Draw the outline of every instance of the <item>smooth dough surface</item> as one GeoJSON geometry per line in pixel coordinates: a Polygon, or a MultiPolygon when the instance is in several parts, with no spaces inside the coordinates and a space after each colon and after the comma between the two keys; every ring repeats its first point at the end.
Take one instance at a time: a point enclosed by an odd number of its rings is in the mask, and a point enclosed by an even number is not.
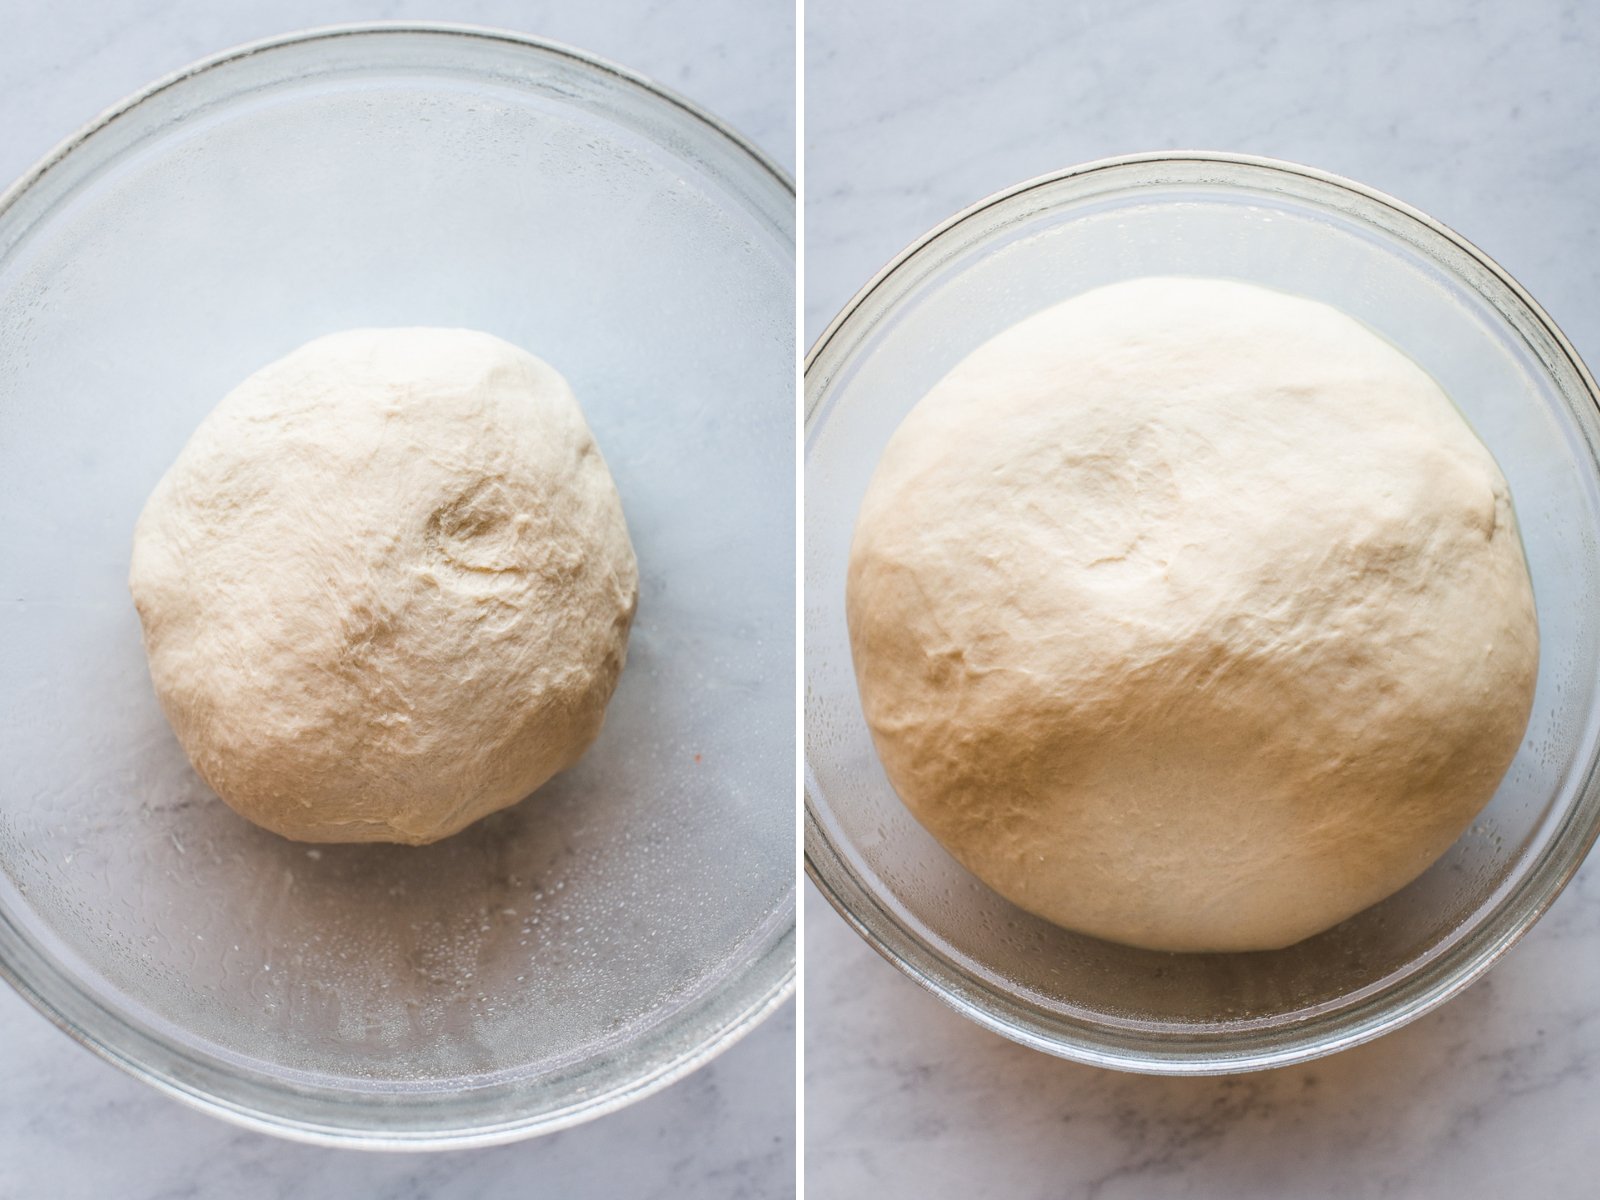
{"type": "Polygon", "coordinates": [[[430,843],[516,801],[577,760],[596,737],[622,666],[637,594],[637,566],[614,483],[566,381],[540,360],[486,333],[414,327],[350,331],[317,339],[249,377],[203,421],[149,499],[136,527],[130,579],[155,688],[167,716],[198,772],[238,813],[298,841],[430,843]]]}
{"type": "Polygon", "coordinates": [[[1496,464],[1434,380],[1388,342],[1329,306],[1245,284],[1189,278],[1147,278],[1097,289],[1035,315],[982,345],[921,399],[890,440],[863,501],[850,553],[846,614],[863,710],[888,777],[907,807],[961,863],[1012,902],[1060,925],[1119,942],[1161,950],[1229,951],[1280,948],[1330,927],[1406,885],[1441,855],[1490,798],[1521,743],[1531,706],[1539,653],[1534,598],[1507,486],[1496,464]]]}

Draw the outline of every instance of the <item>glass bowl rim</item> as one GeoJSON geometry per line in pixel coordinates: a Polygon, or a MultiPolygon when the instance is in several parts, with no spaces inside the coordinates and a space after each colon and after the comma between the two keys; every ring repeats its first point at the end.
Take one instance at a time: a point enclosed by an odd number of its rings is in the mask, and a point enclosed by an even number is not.
{"type": "MultiPolygon", "coordinates": [[[[0,905],[0,978],[54,1025],[103,1060],[184,1103],[248,1129],[311,1144],[373,1150],[451,1150],[508,1143],[569,1128],[620,1109],[657,1092],[703,1066],[752,1031],[794,994],[796,987],[796,914],[793,891],[786,920],[765,920],[755,936],[767,943],[730,981],[746,981],[743,990],[714,989],[682,1011],[718,1010],[712,1032],[637,1078],[607,1087],[579,1102],[534,1115],[468,1127],[397,1131],[384,1128],[381,1108],[367,1125],[293,1116],[218,1093],[193,1079],[193,1068],[200,1064],[203,1074],[229,1076],[227,1060],[211,1060],[174,1045],[144,1021],[108,1006],[50,951],[21,930],[0,905]]],[[[490,42],[563,60],[577,69],[608,77],[678,111],[679,119],[702,126],[756,166],[792,199],[797,194],[793,178],[758,146],[692,100],[636,71],[563,42],[483,25],[403,19],[336,23],[289,31],[227,47],[167,73],[115,103],[59,142],[0,193],[0,221],[50,172],[108,126],[169,89],[245,59],[347,38],[443,35],[490,42]]],[[[321,1089],[313,1106],[321,1117],[363,1109],[333,1089],[321,1089]]]]}
{"type": "MultiPolygon", "coordinates": [[[[854,869],[830,836],[808,778],[804,791],[804,857],[807,877],[845,922],[882,957],[961,1016],[1016,1042],[1074,1062],[1143,1074],[1185,1076],[1235,1074],[1302,1063],[1375,1039],[1435,1009],[1481,978],[1538,920],[1561,893],[1600,836],[1600,758],[1588,765],[1571,804],[1542,850],[1510,891],[1454,944],[1390,986],[1370,990],[1358,1002],[1285,1025],[1190,1040],[1162,1035],[1139,1047],[1137,1034],[1111,1036],[1091,1021],[1072,1023],[982,981],[904,924],[854,869]]],[[[808,441],[833,374],[813,376],[835,342],[863,313],[886,283],[968,222],[1001,205],[1065,181],[1166,163],[1180,169],[1228,168],[1260,178],[1297,177],[1387,209],[1462,253],[1492,278],[1556,348],[1600,414],[1600,386],[1554,320],[1504,268],[1453,229],[1394,196],[1334,173],[1286,160],[1226,151],[1176,149],[1109,156],[1049,172],[992,193],[944,220],[908,244],[850,298],[815,341],[805,357],[804,433],[808,441]]],[[[869,318],[873,325],[893,315],[903,296],[869,318]]],[[[1130,196],[1148,185],[1136,180],[1119,189],[1130,196]]],[[[1459,273],[1447,263],[1439,263],[1454,278],[1459,273]]]]}

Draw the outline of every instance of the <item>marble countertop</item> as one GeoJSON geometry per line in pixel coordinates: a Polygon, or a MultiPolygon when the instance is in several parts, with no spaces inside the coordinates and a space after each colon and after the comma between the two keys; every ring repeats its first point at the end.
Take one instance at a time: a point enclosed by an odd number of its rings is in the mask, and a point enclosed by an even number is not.
{"type": "MultiPolygon", "coordinates": [[[[159,1094],[96,1058],[49,1024],[8,987],[0,987],[0,1200],[143,1200],[359,1197],[365,1200],[481,1200],[534,1194],[563,1197],[760,1200],[793,1195],[794,1012],[792,1003],[707,1067],[656,1096],[599,1121],[533,1141],[480,1151],[383,1155],[305,1146],[238,1129],[159,1094]]],[[[331,4],[308,0],[148,0],[62,4],[50,0],[22,0],[5,6],[7,37],[0,44],[0,185],[11,180],[88,119],[159,75],[240,42],[308,26],[369,19],[440,19],[523,30],[589,49],[681,90],[743,132],[792,172],[794,165],[794,14],[787,0],[594,0],[457,0],[449,5],[352,0],[331,4]]]]}
{"type": "MultiPolygon", "coordinates": [[[[899,5],[810,0],[807,13],[806,325],[811,338],[883,263],[931,225],[996,189],[1055,168],[1111,154],[1175,147],[1242,150],[1315,164],[1389,191],[1445,221],[1496,258],[1540,300],[1592,365],[1600,361],[1600,9],[1574,1],[1534,0],[1518,5],[1441,0],[1305,5],[1155,0],[928,2],[910,22],[899,5]]],[[[1176,1080],[1117,1074],[1058,1061],[1012,1044],[959,1018],[877,957],[812,890],[806,901],[806,1193],[814,1199],[995,1196],[1015,1200],[1293,1197],[1297,1200],[1594,1195],[1592,1143],[1600,1111],[1600,863],[1590,862],[1542,922],[1482,982],[1442,1009],[1381,1041],[1301,1067],[1235,1078],[1176,1080]]]]}

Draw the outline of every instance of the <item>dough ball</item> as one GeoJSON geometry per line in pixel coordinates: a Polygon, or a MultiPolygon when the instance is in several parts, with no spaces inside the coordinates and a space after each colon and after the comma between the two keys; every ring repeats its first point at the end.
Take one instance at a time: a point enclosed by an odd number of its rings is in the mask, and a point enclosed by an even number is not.
{"type": "Polygon", "coordinates": [[[315,340],[248,378],[205,419],[155,489],[136,526],[130,581],[159,702],[198,772],[239,814],[297,841],[430,843],[520,799],[580,757],[597,735],[622,666],[637,594],[637,569],[616,488],[568,385],[549,365],[492,336],[468,330],[420,329],[355,330],[315,340]]]}
{"type": "Polygon", "coordinates": [[[1436,860],[1489,800],[1520,744],[1531,707],[1538,657],[1534,601],[1507,486],[1494,461],[1432,378],[1388,343],[1334,308],[1249,285],[1197,279],[1153,278],[1101,288],[1037,314],[978,348],[918,403],[889,442],[861,507],[848,566],[847,617],[863,710],[889,778],[908,808],[961,863],[1013,903],[1053,922],[1106,939],[1159,950],[1234,951],[1280,948],[1330,927],[1401,888],[1436,860]]]}

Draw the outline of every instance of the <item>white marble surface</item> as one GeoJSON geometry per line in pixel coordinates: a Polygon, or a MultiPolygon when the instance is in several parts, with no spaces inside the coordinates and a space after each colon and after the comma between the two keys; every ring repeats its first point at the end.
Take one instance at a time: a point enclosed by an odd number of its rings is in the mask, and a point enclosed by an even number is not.
{"type": "MultiPolygon", "coordinates": [[[[934,223],[995,189],[1064,165],[1110,154],[1173,147],[1236,149],[1313,163],[1388,190],[1446,221],[1497,258],[1540,299],[1593,365],[1600,357],[1600,8],[1575,1],[1508,4],[1444,0],[1311,4],[1159,0],[890,4],[810,0],[807,15],[807,326],[811,338],[889,256],[934,223]]],[[[1600,863],[1590,863],[1544,921],[1481,983],[1442,1010],[1379,1042],[1299,1068],[1224,1080],[1163,1080],[1093,1070],[1037,1055],[963,1021],[879,959],[811,892],[807,899],[806,1192],[813,1199],[994,1196],[1017,1200],[1293,1197],[1297,1200],[1594,1196],[1593,1132],[1600,1119],[1600,863]]]]}
{"type": "MultiPolygon", "coordinates": [[[[459,1153],[384,1155],[303,1146],[240,1130],[160,1095],[85,1052],[0,984],[0,1200],[143,1200],[356,1197],[375,1200],[484,1200],[514,1196],[758,1200],[794,1194],[794,1018],[791,1004],[710,1066],[623,1112],[572,1130],[511,1146],[459,1153]]],[[[346,0],[105,0],[64,4],[53,0],[13,0],[0,6],[0,183],[10,182],[48,149],[106,107],[165,72],[239,42],[312,25],[381,18],[441,19],[524,30],[590,49],[679,89],[734,125],[792,170],[794,17],[789,0],[486,0],[440,4],[346,0]]]]}
{"type": "Polygon", "coordinates": [[[992,0],[988,3],[808,0],[806,24],[806,305],[808,338],[814,338],[855,290],[909,241],[949,215],[999,188],[1074,163],[1113,154],[1178,147],[1238,150],[1307,162],[1382,188],[1431,213],[1483,247],[1520,279],[1594,359],[1600,272],[1600,160],[1596,154],[1600,107],[1600,16],[1586,0],[1356,0],[1335,4],[1160,0],[992,0]]]}

